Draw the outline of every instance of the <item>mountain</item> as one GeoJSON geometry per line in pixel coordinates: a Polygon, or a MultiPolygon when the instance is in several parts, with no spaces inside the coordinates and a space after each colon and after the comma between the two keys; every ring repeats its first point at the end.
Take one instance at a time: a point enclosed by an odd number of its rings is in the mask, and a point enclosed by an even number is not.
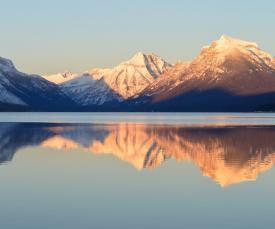
{"type": "Polygon", "coordinates": [[[163,77],[145,89],[134,102],[135,105],[139,104],[144,105],[154,110],[197,111],[254,111],[260,106],[268,101],[275,101],[275,68],[273,56],[261,50],[256,43],[243,41],[226,36],[222,36],[221,38],[210,45],[203,48],[199,56],[189,63],[184,63],[180,64],[166,72],[163,77]]]}
{"type": "Polygon", "coordinates": [[[70,71],[66,71],[62,73],[59,73],[51,75],[47,75],[41,76],[45,79],[56,84],[60,84],[73,79],[77,77],[78,75],[79,74],[68,72],[70,71]]]}
{"type": "Polygon", "coordinates": [[[7,104],[12,105],[18,105],[27,107],[32,110],[61,110],[59,109],[65,110],[75,105],[59,88],[58,86],[44,79],[40,76],[36,75],[29,75],[18,71],[10,60],[0,58],[0,86],[1,90],[0,95],[0,101],[7,106],[7,104]]]}
{"type": "Polygon", "coordinates": [[[43,77],[25,74],[16,70],[12,62],[4,58],[0,58],[0,110],[35,110],[50,111],[54,110],[67,111],[158,111],[171,112],[175,111],[196,112],[236,112],[275,111],[275,58],[260,49],[256,43],[244,41],[223,35],[220,39],[203,48],[200,53],[194,60],[187,62],[181,62],[171,65],[155,54],[148,54],[138,53],[129,60],[123,62],[112,69],[94,69],[87,73],[78,75],[69,72],[43,77]]]}
{"type": "Polygon", "coordinates": [[[76,103],[80,106],[84,107],[99,106],[104,104],[105,106],[113,102],[119,102],[123,99],[116,93],[105,83],[103,79],[95,79],[90,75],[84,75],[71,80],[66,82],[60,85],[61,90],[76,103]]]}
{"type": "MultiPolygon", "coordinates": [[[[95,69],[88,73],[86,73],[81,76],[60,84],[61,90],[79,105],[83,107],[101,106],[110,107],[113,105],[120,106],[120,102],[126,100],[130,97],[138,94],[158,78],[171,67],[169,64],[159,57],[153,54],[149,54],[137,53],[134,57],[127,61],[123,62],[114,68],[112,69],[95,69]]],[[[92,108],[96,110],[101,108],[92,108]]]]}
{"type": "Polygon", "coordinates": [[[27,106],[27,104],[19,97],[11,91],[7,89],[5,85],[9,85],[9,80],[4,76],[5,72],[9,72],[10,70],[14,70],[14,66],[12,62],[10,60],[0,57],[0,99],[1,103],[11,104],[16,105],[27,106]]]}
{"type": "Polygon", "coordinates": [[[112,69],[96,69],[91,71],[90,74],[94,76],[97,79],[103,79],[110,88],[121,96],[125,99],[127,99],[138,94],[151,84],[160,77],[172,66],[161,58],[154,54],[144,54],[140,52],[130,59],[130,60],[123,62],[114,68],[112,69]]]}

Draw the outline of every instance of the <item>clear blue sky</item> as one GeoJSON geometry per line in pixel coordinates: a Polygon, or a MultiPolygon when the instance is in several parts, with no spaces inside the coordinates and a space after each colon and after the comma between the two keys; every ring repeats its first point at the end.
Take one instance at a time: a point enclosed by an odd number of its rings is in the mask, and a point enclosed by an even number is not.
{"type": "Polygon", "coordinates": [[[275,55],[275,0],[194,0],[190,1],[178,0],[82,0],[75,1],[65,0],[0,0],[0,27],[1,31],[0,38],[0,56],[12,59],[20,70],[32,73],[52,73],[67,70],[80,72],[97,67],[111,67],[130,57],[139,51],[156,53],[172,63],[178,60],[188,60],[194,58],[199,52],[202,46],[207,44],[225,34],[243,39],[257,42],[261,48],[275,55]]]}

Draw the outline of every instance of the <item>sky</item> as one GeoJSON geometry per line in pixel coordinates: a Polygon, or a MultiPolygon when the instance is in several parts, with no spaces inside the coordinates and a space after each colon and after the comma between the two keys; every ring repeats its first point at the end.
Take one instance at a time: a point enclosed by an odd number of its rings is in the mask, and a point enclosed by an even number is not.
{"type": "Polygon", "coordinates": [[[64,71],[83,72],[98,67],[102,68],[114,66],[132,57],[136,52],[155,53],[171,63],[181,60],[190,60],[199,54],[202,47],[217,39],[224,34],[245,40],[257,42],[263,50],[275,55],[275,31],[274,27],[275,17],[275,0],[194,0],[190,1],[182,0],[82,0],[75,1],[69,0],[0,0],[0,56],[12,59],[19,70],[30,73],[43,74],[51,74],[64,71]]]}

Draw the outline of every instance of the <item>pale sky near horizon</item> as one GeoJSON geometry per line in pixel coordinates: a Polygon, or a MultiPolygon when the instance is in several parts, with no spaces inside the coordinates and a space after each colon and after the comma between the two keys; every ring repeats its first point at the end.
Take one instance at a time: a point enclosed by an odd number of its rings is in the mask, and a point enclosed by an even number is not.
{"type": "Polygon", "coordinates": [[[0,24],[1,28],[0,45],[0,56],[12,59],[19,70],[30,73],[45,74],[50,74],[67,70],[74,72],[81,72],[98,67],[112,67],[129,58],[139,51],[147,53],[154,52],[172,64],[178,60],[189,60],[195,57],[203,46],[208,44],[225,34],[245,40],[257,42],[263,50],[275,55],[275,0],[245,0],[241,1],[235,0],[195,0],[191,1],[179,0],[140,0],[136,1],[118,0],[80,0],[76,1],[64,0],[12,0],[6,1],[0,0],[0,24]]]}

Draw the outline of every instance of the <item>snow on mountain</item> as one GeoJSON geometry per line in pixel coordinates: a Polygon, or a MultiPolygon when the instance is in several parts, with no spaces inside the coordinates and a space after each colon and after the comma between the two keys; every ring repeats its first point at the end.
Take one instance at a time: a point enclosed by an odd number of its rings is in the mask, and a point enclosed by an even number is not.
{"type": "Polygon", "coordinates": [[[48,110],[55,109],[63,107],[64,108],[73,104],[69,98],[65,96],[64,92],[61,92],[58,86],[48,81],[37,75],[29,75],[18,71],[10,60],[4,58],[0,58],[0,101],[4,103],[19,105],[24,105],[35,108],[48,110]]]}
{"type": "MultiPolygon", "coordinates": [[[[28,105],[24,102],[18,97],[10,92],[2,85],[1,84],[1,79],[0,81],[0,102],[5,103],[19,105],[25,105],[23,106],[28,105]]],[[[1,74],[0,76],[1,78],[1,74]]]]}
{"type": "Polygon", "coordinates": [[[265,52],[260,49],[256,43],[244,41],[227,36],[223,35],[218,41],[214,41],[211,45],[203,48],[201,53],[193,62],[190,70],[195,70],[199,73],[205,74],[206,70],[212,72],[212,77],[221,73],[232,71],[245,71],[249,70],[249,72],[264,72],[262,71],[273,73],[275,68],[274,63],[272,60],[273,58],[270,54],[265,52]]]}
{"type": "Polygon", "coordinates": [[[15,68],[13,64],[10,60],[0,57],[0,102],[5,103],[19,105],[25,105],[27,104],[23,101],[17,96],[10,91],[6,89],[7,88],[3,85],[8,85],[10,84],[9,80],[5,77],[4,78],[3,72],[6,72],[11,70],[15,70],[15,68]]]}
{"type": "Polygon", "coordinates": [[[89,73],[94,79],[98,80],[106,78],[106,77],[103,76],[107,75],[110,71],[111,73],[111,69],[105,68],[106,69],[96,68],[89,72],[89,73]]]}
{"type": "Polygon", "coordinates": [[[275,68],[273,56],[261,50],[256,43],[244,41],[223,35],[219,40],[215,41],[210,45],[203,48],[199,56],[189,63],[179,63],[173,66],[170,70],[166,72],[162,78],[145,89],[141,94],[141,96],[153,96],[155,101],[159,101],[165,99],[174,97],[192,90],[200,90],[200,91],[217,88],[227,90],[239,94],[245,94],[262,93],[275,92],[275,68]]]}
{"type": "Polygon", "coordinates": [[[234,103],[239,102],[239,108],[245,105],[244,111],[256,106],[274,103],[273,93],[275,97],[275,59],[269,54],[260,49],[256,43],[244,41],[223,35],[220,39],[203,48],[198,56],[192,62],[181,62],[171,65],[154,54],[144,54],[140,52],[130,59],[111,69],[95,69],[79,76],[73,73],[67,72],[42,77],[34,75],[28,75],[17,71],[12,62],[0,57],[0,102],[41,108],[46,109],[53,107],[61,109],[75,105],[88,107],[93,106],[115,105],[124,109],[123,105],[135,107],[142,104],[148,105],[145,109],[152,110],[150,106],[154,103],[154,108],[165,101],[166,103],[164,110],[169,109],[173,101],[174,109],[205,106],[205,111],[210,104],[217,104],[217,110],[227,107],[219,105],[226,100],[230,109],[234,109],[234,103]],[[211,96],[212,102],[202,94],[206,92],[214,92],[211,96]],[[235,96],[250,96],[250,100],[240,100],[235,96]],[[251,96],[262,96],[254,100],[251,96]],[[189,97],[182,97],[190,93],[189,97]],[[193,102],[193,100],[197,100],[197,104],[193,102]],[[215,94],[218,90],[219,95],[215,94]]]}
{"type": "Polygon", "coordinates": [[[154,54],[148,54],[148,55],[138,52],[134,57],[127,61],[123,62],[114,68],[112,69],[96,69],[91,71],[90,74],[94,76],[97,79],[103,79],[108,86],[114,91],[120,95],[125,99],[138,94],[153,82],[157,79],[166,71],[172,66],[166,62],[162,59],[154,54]]]}
{"type": "Polygon", "coordinates": [[[86,74],[86,75],[81,76],[74,79],[66,82],[60,85],[61,90],[69,97],[79,105],[81,106],[85,106],[102,105],[105,103],[112,102],[118,102],[122,100],[122,98],[110,89],[102,79],[95,79],[90,75],[86,74]]]}
{"type": "Polygon", "coordinates": [[[79,74],[72,73],[68,71],[66,71],[62,73],[59,73],[51,75],[47,75],[41,76],[45,79],[56,84],[60,84],[65,82],[68,81],[69,81],[77,77],[78,75],[79,74]]]}
{"type": "Polygon", "coordinates": [[[181,83],[182,81],[181,77],[188,68],[190,64],[190,62],[179,62],[175,64],[165,72],[163,77],[161,77],[155,81],[141,92],[141,93],[135,96],[134,98],[139,98],[137,97],[145,95],[148,96],[153,96],[154,94],[158,94],[172,89],[181,83]]]}
{"type": "Polygon", "coordinates": [[[139,93],[146,87],[156,80],[166,71],[171,67],[170,65],[160,58],[153,54],[146,55],[142,53],[138,53],[131,59],[124,62],[112,69],[95,69],[90,72],[79,77],[75,77],[74,79],[60,84],[60,87],[62,91],[79,105],[84,106],[103,105],[112,102],[120,102],[139,93]]]}

